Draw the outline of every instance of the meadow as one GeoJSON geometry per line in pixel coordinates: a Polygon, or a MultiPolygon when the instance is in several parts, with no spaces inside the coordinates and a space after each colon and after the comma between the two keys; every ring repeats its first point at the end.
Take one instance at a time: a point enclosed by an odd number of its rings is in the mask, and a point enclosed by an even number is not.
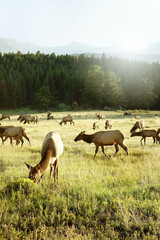
{"type": "MultiPolygon", "coordinates": [[[[124,117],[123,112],[119,111],[53,112],[54,120],[46,120],[47,113],[35,113],[39,118],[39,124],[24,124],[17,121],[19,114],[24,112],[11,111],[11,120],[5,120],[1,121],[2,125],[24,126],[31,143],[31,148],[25,138],[23,147],[17,146],[11,146],[8,139],[4,145],[0,145],[0,240],[8,239],[13,240],[25,239],[28,240],[35,239],[39,240],[70,239],[160,239],[160,148],[159,144],[154,144],[152,139],[148,138],[144,147],[140,145],[140,137],[130,137],[130,130],[136,121],[133,115],[124,117]],[[59,177],[55,188],[53,179],[49,182],[49,169],[45,172],[44,176],[39,184],[34,184],[28,177],[29,172],[24,162],[34,166],[40,161],[41,157],[40,153],[42,144],[46,134],[51,131],[54,131],[60,134],[64,145],[64,152],[59,161],[59,177]],[[85,130],[87,134],[91,134],[95,132],[92,128],[93,122],[99,121],[99,130],[104,130],[105,119],[112,119],[113,123],[112,129],[119,129],[125,136],[124,144],[128,149],[129,155],[121,148],[115,157],[113,157],[115,150],[114,146],[109,146],[105,147],[105,151],[109,158],[105,157],[100,148],[94,160],[95,145],[86,143],[82,141],[74,142],[74,139],[80,132],[85,130]],[[75,125],[66,125],[60,126],[59,123],[62,117],[68,115],[69,112],[74,118],[75,125]],[[104,120],[97,120],[95,113],[99,113],[104,116],[104,120]]],[[[145,122],[146,127],[156,129],[160,128],[160,111],[156,117],[155,112],[149,111],[135,111],[145,122]]]]}

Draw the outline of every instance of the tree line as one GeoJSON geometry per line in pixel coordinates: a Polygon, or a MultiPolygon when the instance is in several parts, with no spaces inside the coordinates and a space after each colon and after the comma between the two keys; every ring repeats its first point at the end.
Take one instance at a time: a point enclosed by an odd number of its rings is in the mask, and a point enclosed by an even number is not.
{"type": "Polygon", "coordinates": [[[60,55],[56,56],[54,53],[46,55],[39,52],[35,54],[31,53],[24,54],[18,52],[16,53],[0,54],[0,109],[8,108],[29,107],[34,107],[46,110],[50,108],[57,109],[61,107],[91,109],[117,109],[121,108],[130,109],[160,109],[160,66],[159,62],[150,64],[145,62],[125,60],[116,58],[106,58],[105,53],[99,58],[92,56],[90,57],[83,54],[77,56],[65,55],[60,55]]]}

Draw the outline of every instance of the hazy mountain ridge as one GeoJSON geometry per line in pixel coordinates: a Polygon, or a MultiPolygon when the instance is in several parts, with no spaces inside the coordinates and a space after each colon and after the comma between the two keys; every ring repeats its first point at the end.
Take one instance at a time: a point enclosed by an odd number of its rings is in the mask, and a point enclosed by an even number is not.
{"type": "Polygon", "coordinates": [[[24,43],[11,39],[0,38],[0,51],[2,54],[11,52],[15,53],[19,51],[23,53],[35,53],[38,51],[45,54],[50,54],[54,52],[56,55],[67,54],[73,55],[82,54],[101,56],[101,54],[105,53],[107,57],[117,57],[125,59],[143,61],[150,62],[155,62],[160,61],[160,41],[153,43],[145,49],[142,51],[138,53],[129,53],[125,52],[123,48],[119,45],[108,46],[100,47],[96,47],[91,45],[78,42],[74,41],[65,46],[59,47],[55,47],[41,46],[36,44],[30,43],[24,43]]]}

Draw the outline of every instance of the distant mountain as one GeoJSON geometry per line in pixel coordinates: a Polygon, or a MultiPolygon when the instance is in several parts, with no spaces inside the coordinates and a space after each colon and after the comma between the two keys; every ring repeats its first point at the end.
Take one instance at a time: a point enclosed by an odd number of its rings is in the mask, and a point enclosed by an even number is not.
{"type": "Polygon", "coordinates": [[[116,45],[105,47],[107,46],[101,47],[97,47],[90,45],[74,41],[65,46],[61,47],[54,47],[40,46],[36,44],[30,43],[22,43],[18,41],[10,39],[0,38],[0,51],[2,54],[11,52],[15,53],[19,51],[23,53],[35,53],[38,51],[45,54],[49,54],[54,53],[57,55],[63,55],[67,54],[74,55],[84,54],[88,55],[92,55],[96,56],[101,57],[102,54],[105,53],[107,57],[117,57],[125,59],[141,61],[149,62],[150,63],[160,61],[160,41],[154,43],[149,46],[144,50],[139,53],[129,53],[125,52],[121,45],[116,45]]]}
{"type": "Polygon", "coordinates": [[[155,42],[150,45],[145,49],[145,53],[150,54],[155,54],[159,55],[160,53],[160,41],[156,41],[158,42],[155,42]]]}
{"type": "Polygon", "coordinates": [[[120,46],[101,47],[97,47],[90,45],[74,41],[65,46],[61,47],[52,47],[42,46],[30,43],[22,43],[18,41],[10,39],[0,38],[0,52],[5,53],[21,51],[22,53],[26,53],[29,52],[35,53],[38,51],[42,52],[43,53],[50,54],[54,52],[56,55],[61,54],[72,54],[91,53],[109,53],[120,52],[121,50],[120,46]]]}

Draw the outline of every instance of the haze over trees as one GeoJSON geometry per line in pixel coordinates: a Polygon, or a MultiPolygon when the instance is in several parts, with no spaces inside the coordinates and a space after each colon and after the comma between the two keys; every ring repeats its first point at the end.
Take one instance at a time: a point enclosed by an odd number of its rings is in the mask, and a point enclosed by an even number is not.
{"type": "Polygon", "coordinates": [[[115,58],[106,58],[104,55],[100,58],[86,56],[82,54],[78,56],[64,55],[60,55],[56,56],[54,53],[46,55],[39,52],[35,54],[31,53],[23,54],[20,52],[15,53],[0,54],[0,87],[1,91],[0,98],[0,108],[13,108],[33,106],[37,108],[47,110],[50,106],[55,108],[63,104],[70,107],[77,105],[82,108],[103,109],[106,107],[118,109],[121,107],[128,109],[160,109],[160,66],[159,62],[150,64],[145,62],[132,61],[115,58]]]}

